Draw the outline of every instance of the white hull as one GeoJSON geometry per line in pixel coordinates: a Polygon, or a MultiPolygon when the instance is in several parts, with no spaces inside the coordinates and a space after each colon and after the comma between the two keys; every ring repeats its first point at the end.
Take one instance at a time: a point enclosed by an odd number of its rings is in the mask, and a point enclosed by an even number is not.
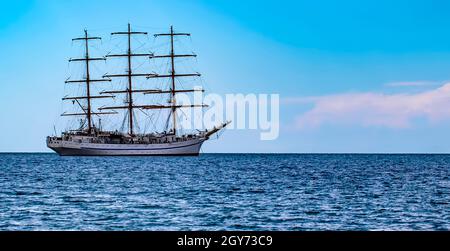
{"type": "Polygon", "coordinates": [[[92,143],[81,143],[74,141],[51,140],[47,142],[47,146],[62,156],[147,156],[156,155],[154,156],[163,155],[189,155],[194,156],[199,155],[200,150],[203,143],[206,139],[204,138],[197,138],[179,142],[156,144],[114,144],[92,143]]]}

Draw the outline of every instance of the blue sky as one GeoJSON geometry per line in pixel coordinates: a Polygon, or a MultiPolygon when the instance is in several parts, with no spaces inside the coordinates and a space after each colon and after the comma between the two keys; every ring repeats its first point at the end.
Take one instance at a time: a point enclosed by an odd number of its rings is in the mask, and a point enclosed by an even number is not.
{"type": "Polygon", "coordinates": [[[0,62],[0,129],[3,133],[0,143],[0,151],[46,151],[45,136],[52,133],[54,125],[58,119],[67,71],[67,60],[74,51],[70,39],[81,34],[85,27],[97,35],[124,29],[129,21],[138,29],[157,33],[173,24],[178,30],[191,32],[195,51],[198,55],[198,66],[210,91],[221,94],[230,93],[279,93],[281,98],[281,130],[279,140],[260,142],[258,130],[229,130],[218,140],[205,143],[204,152],[450,152],[450,116],[445,110],[447,89],[445,85],[450,79],[450,3],[446,1],[195,1],[25,1],[3,1],[0,10],[0,47],[2,58],[0,62]],[[333,104],[348,99],[354,101],[343,104],[337,109],[333,104]]]}

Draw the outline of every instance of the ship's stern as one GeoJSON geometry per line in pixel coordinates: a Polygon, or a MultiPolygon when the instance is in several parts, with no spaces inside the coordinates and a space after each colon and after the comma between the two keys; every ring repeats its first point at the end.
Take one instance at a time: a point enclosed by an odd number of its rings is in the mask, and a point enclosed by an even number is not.
{"type": "Polygon", "coordinates": [[[62,139],[58,137],[51,137],[49,135],[46,139],[46,141],[47,147],[51,149],[60,155],[62,155],[62,149],[61,145],[62,143],[62,139]]]}

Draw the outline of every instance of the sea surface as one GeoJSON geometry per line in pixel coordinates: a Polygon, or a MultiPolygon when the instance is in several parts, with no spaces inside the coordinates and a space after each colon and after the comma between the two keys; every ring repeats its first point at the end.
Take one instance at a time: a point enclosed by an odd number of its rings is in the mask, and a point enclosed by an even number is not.
{"type": "Polygon", "coordinates": [[[0,230],[450,230],[450,155],[430,155],[336,154],[203,154],[199,157],[60,157],[55,154],[0,154],[0,230]]]}

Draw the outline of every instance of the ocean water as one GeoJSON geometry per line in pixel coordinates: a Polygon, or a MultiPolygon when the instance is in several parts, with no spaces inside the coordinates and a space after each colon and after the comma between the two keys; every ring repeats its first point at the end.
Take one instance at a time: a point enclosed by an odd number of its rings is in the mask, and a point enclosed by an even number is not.
{"type": "Polygon", "coordinates": [[[0,230],[450,230],[450,155],[376,155],[354,154],[204,154],[199,157],[60,157],[55,154],[0,154],[0,230]]]}

